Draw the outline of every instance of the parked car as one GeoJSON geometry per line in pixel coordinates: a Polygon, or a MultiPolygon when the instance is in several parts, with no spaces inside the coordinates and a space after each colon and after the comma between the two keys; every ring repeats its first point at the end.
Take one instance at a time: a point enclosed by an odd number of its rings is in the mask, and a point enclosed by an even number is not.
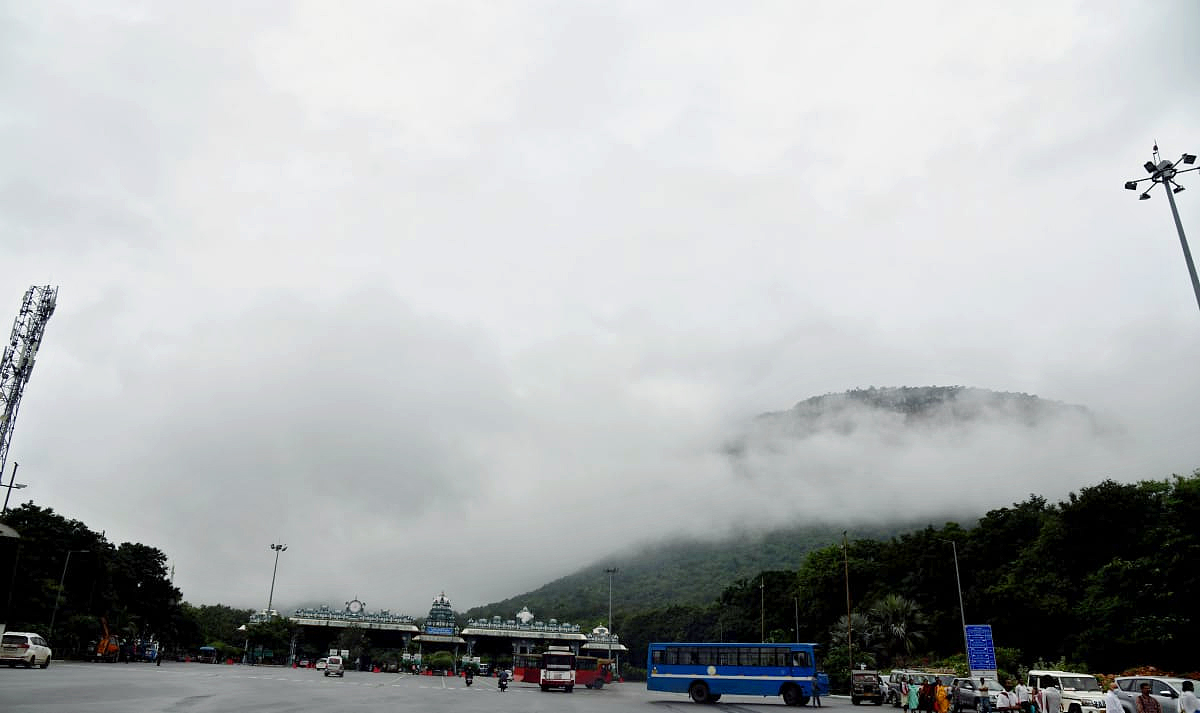
{"type": "Polygon", "coordinates": [[[315,668],[318,670],[325,670],[327,666],[327,658],[320,658],[316,661],[315,668]]]}
{"type": "Polygon", "coordinates": [[[886,683],[877,671],[869,670],[854,670],[851,676],[851,700],[853,705],[859,705],[865,702],[870,702],[881,706],[885,698],[886,683]]]}
{"type": "Polygon", "coordinates": [[[344,677],[344,664],[341,656],[331,656],[327,658],[326,668],[323,674],[327,677],[333,675],[335,676],[344,677]]]}
{"type": "Polygon", "coordinates": [[[983,695],[982,688],[986,687],[988,696],[991,700],[991,710],[998,710],[999,694],[1006,689],[995,679],[985,679],[960,677],[952,679],[949,692],[951,708],[955,711],[959,711],[967,709],[979,710],[979,698],[983,695]]]}
{"type": "Polygon", "coordinates": [[[43,669],[49,668],[52,656],[52,652],[46,641],[39,635],[31,632],[24,632],[6,631],[0,639],[0,663],[6,663],[10,668],[15,666],[19,663],[28,668],[38,665],[43,669]]]}
{"type": "MultiPolygon", "coordinates": [[[[1101,713],[1105,708],[1103,693],[1098,679],[1090,674],[1055,670],[1029,670],[1026,684],[1031,688],[1035,686],[1045,689],[1050,683],[1060,690],[1062,695],[1061,707],[1063,713],[1101,713]]],[[[1060,713],[1052,710],[1046,713],[1060,713]]]]}
{"type": "MultiPolygon", "coordinates": [[[[1159,702],[1163,713],[1178,713],[1179,709],[1178,700],[1182,690],[1182,683],[1188,679],[1171,677],[1151,676],[1131,676],[1127,677],[1118,677],[1114,680],[1118,686],[1118,695],[1125,710],[1129,713],[1136,713],[1136,706],[1135,699],[1139,696],[1142,683],[1148,683],[1151,687],[1150,692],[1152,697],[1159,702]]],[[[1191,678],[1195,689],[1200,690],[1200,681],[1191,678]]]]}
{"type": "Polygon", "coordinates": [[[887,702],[897,707],[901,706],[904,695],[903,686],[906,681],[919,685],[928,680],[935,680],[949,687],[954,679],[954,674],[943,670],[895,669],[890,672],[887,682],[888,687],[887,702]]]}

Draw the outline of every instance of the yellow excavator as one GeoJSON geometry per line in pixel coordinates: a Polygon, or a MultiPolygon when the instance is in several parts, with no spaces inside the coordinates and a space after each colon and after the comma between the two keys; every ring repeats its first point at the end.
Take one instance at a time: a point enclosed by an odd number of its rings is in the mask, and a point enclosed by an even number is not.
{"type": "Polygon", "coordinates": [[[118,661],[120,650],[120,639],[110,633],[107,623],[106,617],[101,616],[100,620],[103,630],[103,636],[97,644],[94,654],[94,661],[102,661],[112,663],[118,661]]]}

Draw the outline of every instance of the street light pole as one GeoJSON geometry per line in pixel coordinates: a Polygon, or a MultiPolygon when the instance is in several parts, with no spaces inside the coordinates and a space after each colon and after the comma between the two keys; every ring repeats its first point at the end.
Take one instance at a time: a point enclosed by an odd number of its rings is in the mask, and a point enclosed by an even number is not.
{"type": "Polygon", "coordinates": [[[852,625],[851,600],[849,582],[847,531],[843,531],[843,543],[844,565],[846,597],[847,611],[847,652],[850,672],[852,677],[854,667],[853,663],[852,646],[852,625]]]}
{"type": "Polygon", "coordinates": [[[952,540],[943,539],[944,542],[949,542],[952,546],[955,569],[957,590],[959,603],[961,624],[964,638],[964,652],[968,659],[969,666],[969,643],[967,639],[965,620],[965,611],[963,601],[960,575],[957,555],[956,542],[952,540]]]}
{"type": "Polygon", "coordinates": [[[609,576],[609,585],[608,640],[608,657],[611,662],[612,658],[612,602],[613,580],[613,576],[618,572],[618,568],[606,568],[605,571],[609,576]]]}
{"type": "Polygon", "coordinates": [[[765,644],[765,572],[760,578],[760,642],[765,644]]]}
{"type": "Polygon", "coordinates": [[[65,576],[70,560],[71,554],[76,552],[85,553],[90,550],[68,550],[66,558],[60,579],[60,584],[56,595],[56,599],[49,628],[48,638],[53,644],[53,634],[57,611],[59,607],[62,592],[65,582],[65,576]]]}
{"type": "Polygon", "coordinates": [[[287,544],[277,544],[271,543],[270,548],[275,551],[275,560],[273,572],[268,605],[266,614],[270,619],[273,603],[273,595],[279,558],[279,554],[287,549],[287,544]]]}
{"type": "Polygon", "coordinates": [[[15,475],[20,463],[14,462],[9,484],[5,485],[2,482],[2,473],[0,473],[0,487],[6,487],[7,489],[2,511],[0,509],[0,514],[6,513],[10,496],[13,489],[22,489],[26,487],[26,484],[19,484],[15,483],[15,475]]]}
{"type": "Polygon", "coordinates": [[[1127,181],[1124,188],[1136,191],[1141,181],[1152,181],[1152,186],[1139,195],[1139,200],[1148,200],[1154,183],[1160,183],[1164,186],[1182,248],[1198,307],[1200,307],[1200,284],[1173,194],[1186,190],[1174,180],[1180,174],[1200,170],[1200,166],[1193,168],[1178,170],[1180,164],[1190,165],[1196,163],[1196,155],[1184,153],[1176,162],[1161,159],[1157,144],[1153,146],[1152,160],[1147,162],[1144,167],[1150,176],[1136,180],[1127,181]]]}

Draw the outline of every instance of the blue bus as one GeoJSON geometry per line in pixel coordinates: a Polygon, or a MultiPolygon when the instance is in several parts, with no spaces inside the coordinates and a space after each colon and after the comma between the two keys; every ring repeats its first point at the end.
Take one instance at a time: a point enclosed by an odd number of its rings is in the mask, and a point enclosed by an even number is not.
{"type": "Polygon", "coordinates": [[[828,695],[828,678],[818,674],[814,643],[693,643],[650,643],[647,656],[647,690],[686,693],[697,703],[715,703],[724,694],[736,695],[781,696],[788,706],[803,706],[809,702],[815,687],[819,695],[828,695]]]}

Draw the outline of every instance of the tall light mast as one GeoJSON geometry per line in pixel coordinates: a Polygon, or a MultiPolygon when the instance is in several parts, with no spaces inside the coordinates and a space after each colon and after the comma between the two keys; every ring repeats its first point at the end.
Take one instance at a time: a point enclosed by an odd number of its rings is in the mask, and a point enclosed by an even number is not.
{"type": "Polygon", "coordinates": [[[36,355],[44,334],[46,323],[55,310],[57,293],[57,287],[47,286],[31,286],[26,292],[18,315],[14,323],[10,339],[5,346],[0,364],[0,475],[4,472],[11,440],[23,390],[32,372],[36,355]]]}

